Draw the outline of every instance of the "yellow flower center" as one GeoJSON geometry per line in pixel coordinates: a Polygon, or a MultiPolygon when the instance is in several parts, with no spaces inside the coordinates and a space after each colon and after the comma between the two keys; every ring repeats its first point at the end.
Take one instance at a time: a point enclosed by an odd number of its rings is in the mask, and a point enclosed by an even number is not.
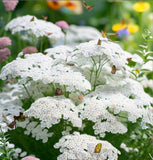
{"type": "Polygon", "coordinates": [[[135,73],[138,73],[136,74],[140,73],[140,70],[139,69],[135,69],[135,73]]]}

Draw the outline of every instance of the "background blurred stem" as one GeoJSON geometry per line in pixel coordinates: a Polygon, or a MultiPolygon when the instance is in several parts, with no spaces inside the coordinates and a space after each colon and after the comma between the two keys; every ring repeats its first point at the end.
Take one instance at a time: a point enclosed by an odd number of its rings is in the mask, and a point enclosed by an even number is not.
{"type": "MultiPolygon", "coordinates": [[[[7,17],[6,25],[8,22],[9,24],[10,19],[11,21],[12,15],[12,11],[9,11],[7,17]]],[[[5,26],[4,28],[4,32],[3,36],[7,36],[7,32],[5,30],[5,26]]]]}
{"type": "Polygon", "coordinates": [[[8,14],[7,24],[11,19],[12,17],[12,11],[9,11],[8,14]]]}
{"type": "Polygon", "coordinates": [[[142,17],[142,13],[140,11],[139,16],[139,29],[140,27],[139,34],[139,43],[141,43],[142,39],[143,25],[142,17]]]}

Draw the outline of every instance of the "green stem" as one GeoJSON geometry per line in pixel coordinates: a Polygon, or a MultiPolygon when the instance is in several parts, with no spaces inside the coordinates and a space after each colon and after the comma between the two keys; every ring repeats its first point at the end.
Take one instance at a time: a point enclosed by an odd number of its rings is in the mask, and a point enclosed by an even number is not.
{"type": "Polygon", "coordinates": [[[12,17],[12,11],[9,11],[8,14],[7,24],[11,19],[12,17]]]}
{"type": "Polygon", "coordinates": [[[65,35],[64,38],[64,45],[68,44],[67,43],[66,39],[67,33],[66,31],[63,31],[65,35]]]}
{"type": "Polygon", "coordinates": [[[142,17],[142,13],[140,11],[139,16],[139,24],[140,28],[139,33],[139,41],[141,44],[142,38],[143,26],[142,17]]]}
{"type": "Polygon", "coordinates": [[[43,52],[43,37],[41,37],[40,40],[40,52],[43,52]]]}
{"type": "MultiPolygon", "coordinates": [[[[98,68],[96,64],[96,63],[93,57],[91,57],[91,58],[93,62],[93,70],[91,72],[91,76],[90,74],[91,77],[92,73],[94,71],[94,67],[96,67],[95,72],[95,77],[93,91],[94,91],[96,87],[97,80],[100,74],[103,67],[109,60],[107,60],[107,58],[104,60],[102,64],[101,63],[101,59],[99,55],[99,63],[98,61],[99,65],[98,68]]],[[[90,80],[90,82],[91,82],[91,81],[90,80]]]]}
{"type": "Polygon", "coordinates": [[[32,98],[26,86],[25,85],[24,83],[23,86],[26,92],[30,99],[32,98]]]}
{"type": "Polygon", "coordinates": [[[18,53],[21,52],[22,49],[20,36],[21,35],[17,34],[17,42],[16,46],[18,46],[18,53]]]}
{"type": "Polygon", "coordinates": [[[100,74],[103,67],[109,60],[106,58],[104,61],[104,63],[100,65],[98,76],[98,78],[100,74]]]}
{"type": "MultiPolygon", "coordinates": [[[[7,23],[11,20],[12,16],[12,11],[10,11],[9,10],[7,19],[6,23],[7,23]]],[[[4,32],[3,36],[7,36],[7,34],[4,28],[4,32]]]]}

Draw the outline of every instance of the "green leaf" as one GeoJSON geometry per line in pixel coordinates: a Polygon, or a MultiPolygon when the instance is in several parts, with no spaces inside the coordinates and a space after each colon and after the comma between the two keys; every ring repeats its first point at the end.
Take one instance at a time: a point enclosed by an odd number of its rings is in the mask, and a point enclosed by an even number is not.
{"type": "Polygon", "coordinates": [[[149,79],[153,79],[153,71],[150,71],[150,72],[146,74],[147,78],[149,79]]]}
{"type": "Polygon", "coordinates": [[[149,53],[145,55],[145,59],[146,58],[149,56],[153,57],[153,52],[149,52],[149,53]]]}
{"type": "Polygon", "coordinates": [[[153,61],[153,59],[148,59],[144,62],[153,61]]]}
{"type": "Polygon", "coordinates": [[[128,66],[133,67],[137,66],[136,65],[136,62],[132,61],[131,60],[128,64],[128,66]]]}
{"type": "Polygon", "coordinates": [[[0,148],[0,153],[3,153],[4,155],[5,152],[3,148],[0,148]]]}

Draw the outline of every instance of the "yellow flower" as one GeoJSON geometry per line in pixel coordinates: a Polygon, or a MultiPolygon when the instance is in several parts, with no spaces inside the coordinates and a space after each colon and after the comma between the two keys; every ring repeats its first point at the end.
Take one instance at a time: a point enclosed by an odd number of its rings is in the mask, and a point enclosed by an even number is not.
{"type": "Polygon", "coordinates": [[[134,33],[138,31],[139,30],[139,26],[137,25],[132,24],[128,24],[127,27],[130,33],[134,33]]]}
{"type": "Polygon", "coordinates": [[[115,24],[112,26],[112,30],[116,32],[117,31],[126,27],[128,25],[121,23],[117,23],[119,24],[115,24]]]}
{"type": "Polygon", "coordinates": [[[136,12],[144,12],[149,10],[150,8],[150,4],[148,2],[144,2],[140,1],[141,2],[134,3],[133,8],[136,12]]]}
{"type": "Polygon", "coordinates": [[[138,31],[139,29],[138,25],[131,24],[127,24],[120,22],[122,23],[115,24],[112,26],[112,30],[116,32],[119,30],[124,28],[127,27],[127,28],[130,33],[134,33],[138,31]]]}

